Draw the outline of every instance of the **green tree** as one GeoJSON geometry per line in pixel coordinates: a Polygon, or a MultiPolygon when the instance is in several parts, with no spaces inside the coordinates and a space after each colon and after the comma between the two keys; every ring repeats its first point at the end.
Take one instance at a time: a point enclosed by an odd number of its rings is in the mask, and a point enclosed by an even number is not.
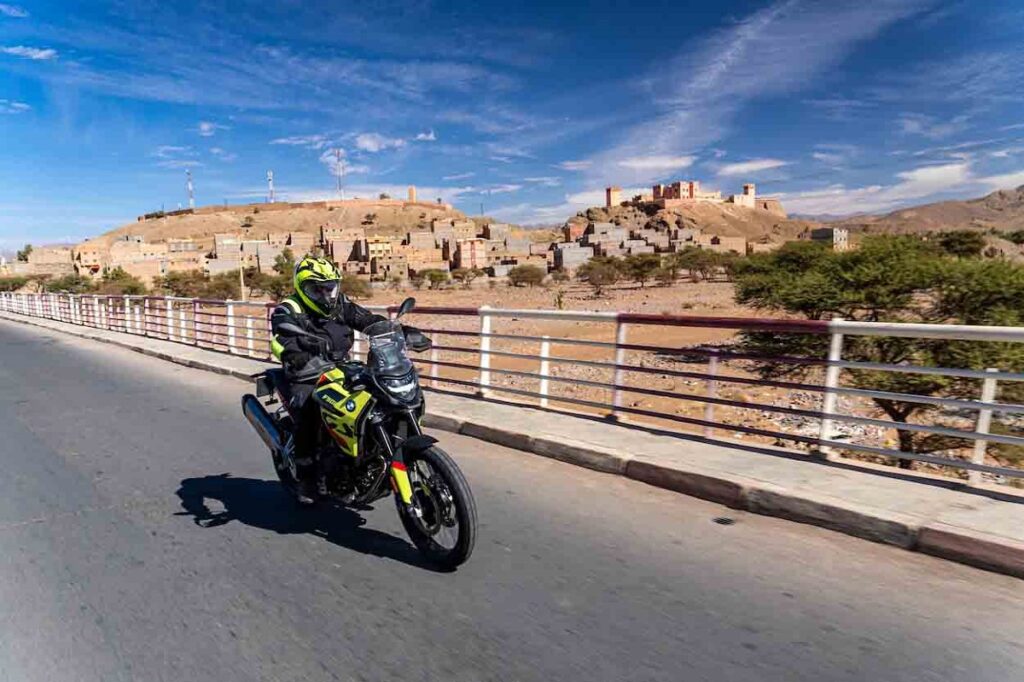
{"type": "Polygon", "coordinates": [[[688,271],[693,282],[697,282],[700,278],[709,282],[721,261],[720,255],[712,251],[690,246],[678,253],[671,259],[678,268],[688,271]]]}
{"type": "Polygon", "coordinates": [[[92,280],[77,274],[70,274],[54,279],[42,280],[40,284],[43,291],[54,293],[66,293],[77,294],[90,293],[95,291],[96,287],[92,280]]]}
{"type": "Polygon", "coordinates": [[[275,301],[279,301],[292,293],[293,289],[293,279],[291,275],[256,272],[251,273],[246,271],[246,282],[251,287],[252,293],[258,296],[265,296],[275,301]]]}
{"type": "Polygon", "coordinates": [[[562,268],[557,268],[550,273],[553,281],[560,284],[569,281],[570,277],[568,273],[562,268]]]}
{"type": "Polygon", "coordinates": [[[1021,229],[1010,232],[1003,233],[1002,236],[1013,243],[1019,245],[1024,245],[1024,229],[1021,229]]]}
{"type": "MultiPolygon", "coordinates": [[[[675,282],[677,278],[677,271],[667,265],[658,268],[654,273],[655,279],[663,286],[672,286],[675,282]]],[[[666,259],[670,261],[675,259],[666,259]]]]}
{"type": "Polygon", "coordinates": [[[524,264],[513,267],[508,274],[509,282],[515,287],[525,285],[531,288],[542,283],[546,276],[545,270],[535,265],[524,264]]]}
{"type": "Polygon", "coordinates": [[[275,258],[273,267],[273,271],[279,275],[292,277],[295,267],[296,259],[293,251],[289,248],[285,248],[275,258]]]}
{"type": "Polygon", "coordinates": [[[473,281],[483,275],[483,271],[477,268],[458,268],[451,271],[451,277],[462,284],[464,289],[469,289],[473,281]]]}
{"type": "Polygon", "coordinates": [[[104,273],[98,288],[99,293],[111,295],[141,295],[146,293],[146,288],[143,282],[136,277],[129,274],[122,267],[116,267],[104,273]]]}
{"type": "Polygon", "coordinates": [[[201,290],[200,297],[205,298],[219,300],[237,300],[241,298],[241,293],[238,270],[233,270],[214,275],[206,280],[205,284],[201,290]]]}
{"type": "Polygon", "coordinates": [[[347,273],[342,275],[340,288],[342,293],[349,298],[358,299],[367,299],[372,297],[372,289],[367,281],[353,274],[347,273]]]}
{"type": "MultiPolygon", "coordinates": [[[[812,319],[839,318],[871,322],[888,321],[934,323],[1024,325],[1024,269],[1009,262],[951,258],[933,244],[911,237],[879,236],[865,238],[859,250],[838,253],[807,242],[788,244],[774,253],[754,256],[736,264],[736,298],[739,303],[812,319]]],[[[1024,369],[1024,350],[1017,345],[911,338],[848,336],[844,343],[843,358],[848,361],[940,367],[982,369],[993,365],[1012,372],[1024,369]]],[[[968,399],[977,397],[979,382],[955,377],[851,369],[844,374],[844,384],[858,388],[928,396],[935,395],[968,399]]],[[[761,355],[826,357],[828,338],[822,335],[746,333],[740,337],[743,350],[761,355]]],[[[945,437],[903,430],[896,427],[900,450],[917,454],[948,449],[955,443],[945,437]]],[[[938,409],[934,406],[875,397],[874,402],[896,424],[917,420],[938,409]]],[[[764,360],[756,365],[762,376],[799,375],[809,372],[808,367],[764,360]]],[[[901,466],[910,467],[910,460],[901,460],[901,466]]]]}
{"type": "Polygon", "coordinates": [[[449,279],[449,274],[447,271],[436,269],[429,269],[421,272],[430,286],[430,289],[440,289],[449,279]]]}
{"type": "Polygon", "coordinates": [[[605,287],[610,286],[618,282],[621,276],[621,272],[614,259],[594,258],[581,266],[577,271],[577,275],[580,280],[588,283],[593,289],[595,297],[600,297],[603,293],[605,287]]]}
{"type": "Polygon", "coordinates": [[[647,282],[661,266],[661,257],[655,254],[636,254],[627,256],[622,262],[622,266],[623,274],[635,282],[639,283],[642,289],[647,282]]]}
{"type": "MultiPolygon", "coordinates": [[[[205,273],[199,270],[179,271],[171,272],[155,281],[154,288],[164,293],[180,297],[197,298],[203,296],[207,282],[207,277],[205,273]]],[[[237,271],[235,277],[237,278],[237,271]]]]}
{"type": "Polygon", "coordinates": [[[985,236],[980,232],[968,230],[957,230],[940,233],[937,239],[937,243],[942,250],[951,255],[962,258],[976,258],[980,257],[985,246],[985,236]]]}
{"type": "Polygon", "coordinates": [[[422,271],[413,271],[415,272],[410,272],[409,277],[410,282],[416,290],[420,290],[424,284],[426,280],[426,274],[422,271]]]}
{"type": "Polygon", "coordinates": [[[12,276],[0,278],[0,292],[7,292],[16,291],[25,286],[28,282],[28,278],[21,276],[12,276]]]}
{"type": "Polygon", "coordinates": [[[33,246],[30,244],[26,244],[23,249],[17,251],[16,256],[16,260],[22,262],[27,262],[30,254],[33,250],[33,246]]]}

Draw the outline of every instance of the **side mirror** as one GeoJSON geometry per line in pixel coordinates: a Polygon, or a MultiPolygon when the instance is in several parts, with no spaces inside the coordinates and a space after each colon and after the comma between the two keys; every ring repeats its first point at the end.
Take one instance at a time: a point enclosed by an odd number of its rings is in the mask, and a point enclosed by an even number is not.
{"type": "Polygon", "coordinates": [[[416,299],[412,297],[408,297],[401,303],[396,314],[396,319],[400,318],[406,314],[412,311],[416,303],[416,299]]]}

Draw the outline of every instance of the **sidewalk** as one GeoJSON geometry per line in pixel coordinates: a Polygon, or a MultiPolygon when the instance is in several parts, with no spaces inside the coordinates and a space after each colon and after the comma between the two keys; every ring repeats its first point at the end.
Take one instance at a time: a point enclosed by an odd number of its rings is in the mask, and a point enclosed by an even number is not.
{"type": "MultiPolygon", "coordinates": [[[[719,444],[696,437],[676,437],[556,412],[434,391],[428,393],[427,427],[453,432],[724,504],[731,507],[806,523],[1024,578],[1024,498],[1009,488],[975,490],[948,479],[912,477],[891,468],[818,461],[803,454],[776,448],[719,444]]],[[[0,318],[113,344],[168,361],[245,379],[267,367],[267,363],[158,340],[0,312],[0,318]]]]}

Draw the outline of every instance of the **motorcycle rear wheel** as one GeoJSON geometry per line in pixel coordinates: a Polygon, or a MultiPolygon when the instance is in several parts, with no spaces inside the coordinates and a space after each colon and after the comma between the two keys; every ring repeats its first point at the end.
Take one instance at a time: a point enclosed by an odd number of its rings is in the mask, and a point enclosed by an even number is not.
{"type": "Polygon", "coordinates": [[[461,470],[448,454],[439,448],[433,446],[406,456],[405,462],[415,500],[423,511],[421,518],[411,514],[396,494],[396,502],[400,518],[407,533],[414,544],[431,563],[441,568],[452,570],[468,560],[474,548],[477,529],[477,515],[475,501],[469,486],[461,470]]]}

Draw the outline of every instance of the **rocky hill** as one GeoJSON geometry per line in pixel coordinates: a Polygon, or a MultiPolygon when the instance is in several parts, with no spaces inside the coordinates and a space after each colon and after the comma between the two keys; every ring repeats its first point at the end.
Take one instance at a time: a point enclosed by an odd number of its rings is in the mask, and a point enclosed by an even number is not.
{"type": "Polygon", "coordinates": [[[321,226],[364,227],[370,235],[404,236],[407,231],[429,226],[433,219],[465,218],[463,213],[447,205],[389,200],[349,200],[338,202],[313,202],[309,204],[273,204],[199,208],[195,213],[151,218],[127,224],[89,240],[96,243],[108,244],[127,235],[142,235],[147,242],[161,242],[169,239],[192,238],[212,244],[214,235],[220,233],[247,233],[255,239],[264,237],[267,233],[302,232],[318,235],[321,226]]]}
{"type": "Polygon", "coordinates": [[[917,233],[965,229],[1005,231],[1024,229],[1024,185],[1015,189],[997,191],[981,198],[959,201],[946,201],[902,209],[883,215],[863,215],[830,221],[831,225],[847,227],[853,232],[872,233],[917,233]]]}
{"type": "Polygon", "coordinates": [[[591,208],[570,219],[570,222],[603,221],[613,222],[629,228],[651,228],[663,230],[673,227],[696,227],[707,233],[725,237],[743,237],[750,242],[779,243],[798,238],[800,234],[821,224],[813,221],[787,218],[785,214],[761,209],[753,209],[726,203],[695,202],[691,204],[665,209],[657,209],[653,204],[644,207],[624,206],[591,208]]]}

